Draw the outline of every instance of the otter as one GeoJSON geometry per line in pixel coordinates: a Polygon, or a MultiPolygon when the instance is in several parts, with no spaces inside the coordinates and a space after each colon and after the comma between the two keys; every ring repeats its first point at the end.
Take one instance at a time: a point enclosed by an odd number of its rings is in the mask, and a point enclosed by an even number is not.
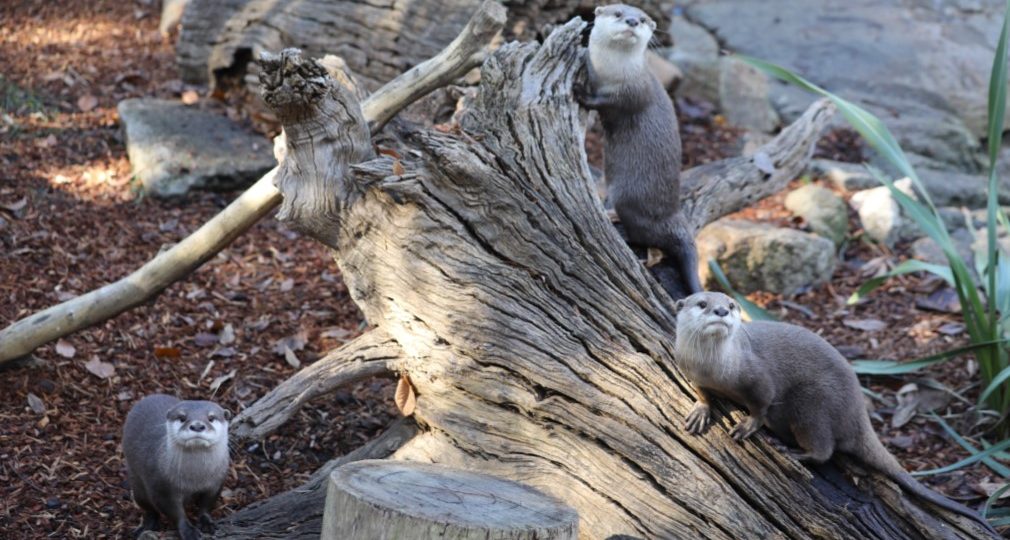
{"type": "Polygon", "coordinates": [[[677,302],[675,355],[679,366],[695,387],[698,399],[684,422],[689,433],[696,435],[704,433],[711,421],[709,391],[745,405],[750,415],[733,427],[730,433],[735,440],[742,441],[765,425],[787,445],[800,447],[803,452],[795,456],[802,462],[825,463],[838,451],[849,454],[872,469],[879,471],[916,496],[945,509],[973,519],[995,535],[994,530],[978,513],[925,487],[908,474],[877,438],[870,421],[856,374],[842,355],[824,339],[807,329],[786,323],[757,321],[742,325],[739,306],[726,294],[704,291],[677,302]]]}
{"type": "Polygon", "coordinates": [[[588,86],[576,88],[576,98],[584,107],[597,110],[604,130],[604,166],[609,200],[620,219],[630,243],[642,246],[659,248],[672,260],[679,276],[678,290],[669,290],[674,299],[702,291],[697,272],[697,255],[693,230],[680,211],[681,140],[673,104],[661,84],[648,68],[645,52],[657,24],[640,9],[621,4],[596,8],[594,24],[590,33],[587,62],[588,86]]]}
{"type": "Polygon", "coordinates": [[[159,528],[160,514],[176,524],[181,540],[200,539],[201,533],[188,521],[184,506],[192,501],[198,507],[200,526],[212,530],[214,526],[209,514],[216,502],[229,467],[228,426],[229,413],[217,404],[207,401],[185,401],[163,394],[154,394],[145,397],[135,404],[128,413],[123,432],[123,446],[133,499],[144,512],[144,522],[135,534],[159,528]]]}

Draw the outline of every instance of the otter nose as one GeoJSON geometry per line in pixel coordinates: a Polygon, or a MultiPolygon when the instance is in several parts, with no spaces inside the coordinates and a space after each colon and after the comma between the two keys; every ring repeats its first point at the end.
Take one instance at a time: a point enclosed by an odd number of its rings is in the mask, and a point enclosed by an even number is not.
{"type": "Polygon", "coordinates": [[[190,424],[189,429],[195,432],[202,432],[206,430],[208,426],[202,422],[197,421],[190,424]]]}
{"type": "Polygon", "coordinates": [[[722,307],[718,307],[713,310],[714,314],[720,317],[725,317],[729,312],[726,308],[722,307]]]}
{"type": "Polygon", "coordinates": [[[632,27],[636,27],[640,22],[640,20],[636,18],[632,17],[630,17],[626,19],[626,23],[630,26],[632,27]]]}

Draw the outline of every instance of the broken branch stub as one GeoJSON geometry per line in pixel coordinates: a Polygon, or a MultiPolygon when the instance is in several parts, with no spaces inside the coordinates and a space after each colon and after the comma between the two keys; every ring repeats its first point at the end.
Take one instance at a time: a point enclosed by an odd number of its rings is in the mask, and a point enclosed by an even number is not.
{"type": "Polygon", "coordinates": [[[260,61],[264,101],[273,109],[284,128],[286,143],[285,159],[280,163],[275,184],[284,197],[277,218],[291,223],[298,230],[312,236],[325,245],[335,248],[338,221],[341,207],[351,201],[356,189],[346,181],[348,166],[374,157],[369,130],[353,89],[340,84],[315,60],[303,59],[298,49],[287,49],[276,55],[264,53],[260,61]]]}

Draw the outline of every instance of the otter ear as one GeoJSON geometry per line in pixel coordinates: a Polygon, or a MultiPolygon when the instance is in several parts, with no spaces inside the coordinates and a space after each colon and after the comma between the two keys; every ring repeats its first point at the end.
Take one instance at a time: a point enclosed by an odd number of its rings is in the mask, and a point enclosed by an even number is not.
{"type": "Polygon", "coordinates": [[[595,9],[594,14],[596,16],[600,16],[602,15],[604,11],[604,7],[600,6],[595,9]]]}
{"type": "Polygon", "coordinates": [[[654,31],[656,28],[656,22],[651,19],[648,19],[648,25],[650,29],[654,31]]]}
{"type": "Polygon", "coordinates": [[[678,300],[675,304],[675,313],[676,313],[682,310],[685,305],[685,300],[681,299],[682,300],[678,300]]]}
{"type": "Polygon", "coordinates": [[[222,413],[224,418],[227,422],[231,420],[233,416],[232,412],[228,409],[222,409],[222,413]]]}

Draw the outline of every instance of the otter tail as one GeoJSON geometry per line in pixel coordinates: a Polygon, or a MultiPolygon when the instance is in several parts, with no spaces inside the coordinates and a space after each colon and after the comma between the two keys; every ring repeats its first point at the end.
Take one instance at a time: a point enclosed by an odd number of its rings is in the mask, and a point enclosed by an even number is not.
{"type": "Polygon", "coordinates": [[[866,426],[860,452],[855,456],[868,466],[882,473],[891,479],[903,489],[921,499],[952,512],[966,517],[978,523],[995,538],[1002,538],[999,534],[979,513],[926,487],[909,474],[887,450],[875,435],[871,426],[866,426]]]}

